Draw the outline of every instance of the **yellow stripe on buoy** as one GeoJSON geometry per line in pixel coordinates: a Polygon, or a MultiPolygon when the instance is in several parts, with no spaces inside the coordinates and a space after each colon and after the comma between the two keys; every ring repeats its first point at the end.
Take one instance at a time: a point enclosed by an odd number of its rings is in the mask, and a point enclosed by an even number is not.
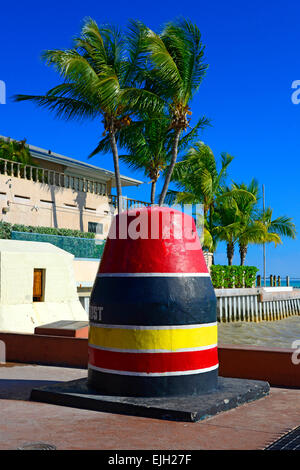
{"type": "Polygon", "coordinates": [[[169,327],[159,328],[151,327],[134,329],[133,327],[124,327],[120,328],[105,326],[106,327],[90,326],[89,335],[89,344],[96,347],[119,350],[144,351],[174,351],[203,348],[217,344],[217,324],[210,324],[206,327],[204,323],[201,327],[190,327],[193,325],[177,326],[175,328],[169,327]]]}

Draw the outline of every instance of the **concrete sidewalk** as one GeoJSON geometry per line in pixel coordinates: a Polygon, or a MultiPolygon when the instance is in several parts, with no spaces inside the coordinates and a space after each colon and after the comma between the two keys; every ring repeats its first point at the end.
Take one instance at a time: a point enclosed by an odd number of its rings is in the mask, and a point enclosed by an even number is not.
{"type": "Polygon", "coordinates": [[[41,442],[53,445],[60,450],[80,449],[85,450],[138,450],[142,449],[169,450],[222,450],[243,450],[262,449],[275,440],[300,424],[300,389],[271,388],[270,396],[234,409],[197,423],[189,423],[175,422],[98,412],[27,401],[32,388],[60,381],[68,381],[87,376],[87,371],[82,369],[13,364],[0,365],[0,449],[14,450],[28,443],[41,442]]]}

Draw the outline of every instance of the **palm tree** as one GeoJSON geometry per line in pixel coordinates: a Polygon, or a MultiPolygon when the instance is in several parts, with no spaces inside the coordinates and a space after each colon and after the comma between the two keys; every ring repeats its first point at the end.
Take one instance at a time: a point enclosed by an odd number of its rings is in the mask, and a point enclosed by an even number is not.
{"type": "Polygon", "coordinates": [[[133,128],[128,130],[126,137],[126,142],[124,146],[128,153],[120,156],[120,158],[135,170],[143,170],[145,174],[151,181],[151,203],[155,204],[156,183],[161,173],[165,168],[169,159],[168,150],[166,147],[169,122],[162,118],[152,119],[146,118],[143,124],[143,126],[138,129],[133,128]]]}
{"type": "Polygon", "coordinates": [[[19,141],[14,140],[10,138],[6,139],[0,138],[0,158],[17,162],[21,163],[23,165],[29,165],[34,166],[30,152],[28,147],[26,144],[26,139],[19,141]]]}
{"type": "MultiPolygon", "coordinates": [[[[151,182],[151,203],[155,204],[156,184],[161,173],[164,172],[171,157],[173,134],[169,127],[169,119],[167,115],[163,113],[151,116],[146,113],[139,113],[140,121],[136,122],[132,122],[130,126],[120,129],[117,138],[118,147],[126,149],[127,153],[118,157],[130,166],[133,170],[137,171],[142,170],[151,182]]],[[[178,150],[185,150],[195,138],[199,130],[199,126],[195,126],[186,134],[179,139],[178,150]]],[[[105,153],[109,151],[110,144],[106,135],[99,143],[97,147],[89,156],[89,158],[100,152],[105,153]]]]}
{"type": "Polygon", "coordinates": [[[189,150],[186,155],[175,165],[172,180],[176,184],[178,191],[169,190],[166,199],[169,203],[174,202],[185,204],[195,204],[199,203],[203,204],[204,214],[204,241],[203,246],[211,251],[215,251],[217,240],[214,231],[214,217],[217,204],[219,200],[230,196],[231,192],[230,189],[224,192],[223,188],[228,168],[234,157],[226,153],[221,153],[221,167],[218,171],[216,159],[212,151],[208,146],[201,142],[196,142],[189,150]]]}
{"type": "MultiPolygon", "coordinates": [[[[240,225],[240,229],[237,240],[239,245],[240,265],[244,265],[249,243],[258,243],[265,238],[265,232],[260,225],[256,223],[255,218],[257,215],[257,203],[259,199],[259,185],[256,179],[253,179],[248,185],[244,183],[238,184],[234,182],[231,186],[231,189],[239,190],[243,190],[253,195],[253,198],[243,197],[243,193],[235,193],[235,197],[236,209],[240,225]]],[[[269,240],[275,242],[277,240],[269,240]]]]}
{"type": "Polygon", "coordinates": [[[217,236],[217,239],[226,242],[226,252],[228,261],[228,265],[231,266],[233,261],[235,245],[238,238],[239,230],[239,226],[237,222],[233,222],[234,218],[234,210],[231,211],[229,205],[225,208],[224,206],[220,213],[221,215],[220,220],[220,224],[214,228],[214,232],[217,236]]]}
{"type": "MultiPolygon", "coordinates": [[[[117,139],[119,147],[123,148],[128,152],[119,156],[119,158],[128,164],[134,171],[142,170],[151,182],[151,203],[155,205],[156,183],[161,173],[165,172],[167,165],[171,158],[173,134],[169,127],[169,119],[164,113],[158,114],[151,117],[144,113],[140,113],[141,121],[136,122],[132,122],[130,126],[122,128],[118,134],[117,139]]],[[[195,126],[186,134],[180,138],[178,145],[178,150],[182,151],[187,148],[197,135],[200,126],[195,126]]],[[[109,140],[105,136],[99,143],[97,147],[89,156],[90,158],[100,152],[105,153],[109,150],[109,140]]]]}
{"type": "MultiPolygon", "coordinates": [[[[248,196],[241,193],[233,193],[232,197],[228,197],[217,206],[216,213],[217,222],[213,230],[214,236],[219,240],[226,242],[226,250],[229,267],[232,265],[236,243],[238,243],[242,246],[246,246],[250,243],[260,243],[265,236],[265,228],[255,222],[252,222],[240,209],[236,200],[241,198],[251,201],[251,196],[248,196]]],[[[273,238],[269,241],[275,241],[273,238]]]]}
{"type": "MultiPolygon", "coordinates": [[[[151,203],[155,204],[156,183],[161,173],[166,166],[169,158],[166,146],[168,141],[169,123],[168,119],[163,115],[152,118],[144,114],[141,121],[131,123],[131,125],[120,130],[117,137],[117,142],[120,148],[122,148],[128,153],[119,155],[119,158],[135,171],[143,170],[145,175],[151,182],[151,203]]],[[[98,153],[106,153],[109,149],[109,140],[105,136],[99,143],[97,147],[89,156],[90,158],[98,153]]]]}
{"type": "Polygon", "coordinates": [[[57,117],[68,119],[101,118],[104,130],[108,135],[114,163],[117,195],[117,206],[120,211],[120,200],[122,192],[119,165],[119,160],[116,136],[122,127],[130,125],[131,119],[130,112],[134,109],[160,110],[164,103],[159,97],[150,91],[136,87],[138,72],[143,51],[143,34],[144,28],[139,22],[131,22],[126,40],[120,31],[114,27],[108,25],[98,26],[94,20],[87,18],[84,23],[80,36],[74,40],[73,48],[65,50],[49,50],[43,53],[42,57],[48,65],[53,66],[64,82],[55,87],[42,96],[26,95],[16,95],[14,100],[19,101],[29,100],[56,113],[57,117]]]}
{"type": "Polygon", "coordinates": [[[257,209],[257,203],[259,194],[257,181],[253,179],[249,185],[233,183],[231,187],[223,189],[227,195],[231,189],[232,197],[228,196],[223,200],[219,199],[220,203],[217,209],[219,225],[214,230],[219,239],[227,242],[227,251],[228,265],[232,264],[235,244],[239,242],[240,264],[244,265],[247,249],[249,243],[256,244],[269,243],[273,242],[276,246],[282,243],[281,237],[285,235],[295,239],[296,233],[295,226],[289,217],[285,216],[272,220],[272,209],[268,208],[263,215],[257,209]]]}
{"type": "MultiPolygon", "coordinates": [[[[170,163],[166,172],[164,184],[159,199],[159,204],[163,205],[177,159],[180,136],[189,127],[191,114],[190,103],[201,83],[208,67],[204,62],[204,47],[201,40],[201,35],[197,26],[188,20],[183,19],[167,23],[161,33],[157,34],[148,29],[146,41],[146,47],[150,54],[150,63],[147,84],[149,90],[164,98],[167,105],[170,118],[170,128],[173,133],[171,157],[170,163]]],[[[198,121],[197,126],[203,128],[210,122],[203,116],[198,121]]]]}
{"type": "MultiPolygon", "coordinates": [[[[4,160],[8,160],[20,163],[19,168],[12,166],[8,169],[6,165],[6,173],[12,176],[17,176],[20,169],[20,173],[23,177],[30,178],[30,173],[31,171],[29,167],[33,167],[40,168],[33,160],[28,146],[25,139],[18,141],[8,138],[0,138],[0,158],[4,160]]],[[[0,160],[0,171],[3,172],[5,167],[5,162],[0,160]]],[[[42,176],[40,170],[37,170],[36,176],[38,179],[42,176]]]]}
{"type": "Polygon", "coordinates": [[[292,222],[292,218],[285,216],[280,216],[273,220],[273,210],[269,206],[264,212],[260,211],[257,218],[257,222],[265,227],[266,233],[266,240],[263,242],[268,243],[269,241],[268,237],[277,236],[279,240],[278,243],[282,243],[281,238],[284,237],[295,239],[297,234],[296,227],[294,223],[292,222]]]}

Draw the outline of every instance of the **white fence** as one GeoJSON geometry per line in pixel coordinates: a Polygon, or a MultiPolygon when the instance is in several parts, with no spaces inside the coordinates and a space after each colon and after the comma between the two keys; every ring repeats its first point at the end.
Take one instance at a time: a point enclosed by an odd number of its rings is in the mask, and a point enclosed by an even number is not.
{"type": "Polygon", "coordinates": [[[300,291],[266,292],[259,288],[251,289],[216,289],[217,305],[217,317],[220,322],[251,321],[257,322],[265,320],[270,321],[283,319],[295,315],[300,315],[300,291]]]}

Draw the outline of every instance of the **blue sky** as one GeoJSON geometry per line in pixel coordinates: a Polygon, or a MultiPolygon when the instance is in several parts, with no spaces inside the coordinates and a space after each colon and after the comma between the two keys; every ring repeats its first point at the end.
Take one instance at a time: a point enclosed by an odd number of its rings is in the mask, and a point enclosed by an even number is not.
{"type": "MultiPolygon", "coordinates": [[[[296,1],[262,1],[243,2],[230,0],[209,2],[200,0],[180,1],[153,0],[149,2],[127,1],[102,2],[89,0],[81,1],[73,0],[36,2],[30,1],[2,2],[1,9],[0,47],[1,54],[0,69],[0,80],[5,81],[7,89],[7,104],[0,106],[0,133],[17,139],[26,138],[29,143],[84,161],[102,133],[101,124],[87,121],[81,124],[56,120],[50,113],[29,103],[13,103],[10,97],[16,93],[41,94],[58,83],[56,73],[41,62],[40,54],[44,49],[65,48],[71,46],[71,38],[79,32],[84,16],[92,16],[98,23],[109,22],[125,27],[129,18],[140,19],[153,29],[158,29],[161,24],[178,16],[188,17],[199,26],[206,49],[206,59],[210,69],[192,105],[194,118],[204,114],[211,119],[212,126],[203,132],[201,139],[209,145],[217,158],[223,150],[235,156],[230,172],[230,180],[249,182],[254,176],[266,189],[266,204],[274,208],[274,216],[285,215],[291,216],[300,232],[299,190],[300,182],[300,106],[292,103],[292,81],[300,79],[300,31],[299,24],[300,4],[296,1]]],[[[296,241],[284,240],[284,244],[276,248],[267,246],[267,273],[300,277],[300,242],[298,237],[296,241]]],[[[252,264],[262,268],[262,248],[256,246],[249,249],[247,264],[252,264]]],[[[145,183],[141,188],[130,188],[126,195],[149,201],[150,185],[145,183]]],[[[113,170],[111,155],[94,157],[91,163],[113,170]]],[[[226,263],[225,247],[220,245],[215,259],[219,263],[226,263]]],[[[133,173],[121,164],[121,173],[145,180],[142,174],[133,173]]],[[[239,261],[237,252],[235,262],[239,261]]]]}

